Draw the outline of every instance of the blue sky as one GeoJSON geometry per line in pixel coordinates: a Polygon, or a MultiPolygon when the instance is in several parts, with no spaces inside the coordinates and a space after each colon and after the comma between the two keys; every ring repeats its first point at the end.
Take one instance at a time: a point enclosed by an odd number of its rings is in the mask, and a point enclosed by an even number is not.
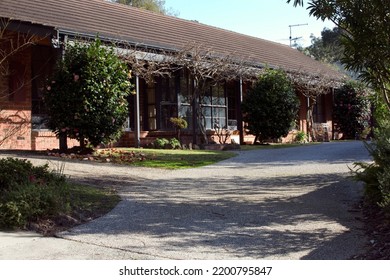
{"type": "Polygon", "coordinates": [[[289,44],[290,30],[289,25],[304,24],[309,24],[304,26],[292,27],[292,38],[303,37],[297,42],[303,46],[310,46],[310,35],[313,34],[319,38],[324,27],[333,28],[333,24],[329,22],[324,22],[311,17],[305,7],[298,7],[294,8],[292,4],[287,4],[285,0],[165,0],[166,7],[178,12],[180,18],[191,20],[196,20],[202,23],[222,28],[284,44],[289,44]]]}

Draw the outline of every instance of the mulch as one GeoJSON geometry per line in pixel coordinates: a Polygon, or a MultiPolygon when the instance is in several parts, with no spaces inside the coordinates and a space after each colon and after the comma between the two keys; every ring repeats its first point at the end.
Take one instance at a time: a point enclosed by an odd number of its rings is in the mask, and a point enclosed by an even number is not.
{"type": "Polygon", "coordinates": [[[364,228],[368,241],[364,253],[353,257],[353,259],[362,260],[390,260],[390,214],[385,212],[378,206],[362,202],[361,209],[362,207],[364,228]]]}
{"type": "Polygon", "coordinates": [[[44,236],[49,237],[56,236],[57,233],[70,229],[77,226],[88,222],[100,217],[104,215],[104,213],[94,213],[90,211],[75,211],[69,215],[63,214],[53,217],[41,218],[34,221],[30,221],[25,228],[28,230],[34,231],[43,235],[44,236]]]}

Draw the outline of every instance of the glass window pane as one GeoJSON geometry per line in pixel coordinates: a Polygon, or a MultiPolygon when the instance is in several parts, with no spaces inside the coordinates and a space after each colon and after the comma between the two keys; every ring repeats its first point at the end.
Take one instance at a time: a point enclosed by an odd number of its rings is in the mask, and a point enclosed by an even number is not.
{"type": "Polygon", "coordinates": [[[212,94],[213,98],[212,103],[214,105],[225,105],[226,103],[226,99],[225,97],[224,86],[219,84],[212,87],[212,94]]]}
{"type": "Polygon", "coordinates": [[[161,99],[162,101],[171,102],[176,102],[176,96],[175,77],[173,76],[170,78],[161,78],[161,99]]]}
{"type": "Polygon", "coordinates": [[[173,129],[174,127],[170,120],[171,117],[177,117],[177,107],[176,103],[175,105],[169,104],[171,105],[162,105],[161,108],[161,128],[164,129],[173,129]]]}
{"type": "Polygon", "coordinates": [[[191,104],[192,86],[191,88],[192,83],[187,70],[183,70],[180,72],[179,83],[179,87],[178,91],[179,101],[181,103],[187,104],[191,104]]]}
{"type": "Polygon", "coordinates": [[[186,128],[191,129],[192,127],[192,111],[191,106],[185,105],[181,105],[180,108],[179,113],[179,117],[185,118],[184,119],[187,121],[188,127],[186,128]]]}
{"type": "Polygon", "coordinates": [[[226,108],[222,108],[218,107],[219,108],[213,108],[213,122],[214,120],[213,126],[213,128],[215,124],[219,124],[217,125],[221,128],[226,127],[226,108]]]}

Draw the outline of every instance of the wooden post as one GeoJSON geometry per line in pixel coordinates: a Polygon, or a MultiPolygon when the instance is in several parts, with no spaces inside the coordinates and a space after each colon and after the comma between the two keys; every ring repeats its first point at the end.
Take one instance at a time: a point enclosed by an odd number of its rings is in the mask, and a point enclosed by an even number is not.
{"type": "Polygon", "coordinates": [[[136,79],[136,94],[134,98],[135,98],[135,104],[134,108],[135,108],[134,114],[135,128],[134,126],[135,134],[135,146],[136,148],[140,148],[140,100],[139,81],[139,77],[137,74],[136,79]]]}

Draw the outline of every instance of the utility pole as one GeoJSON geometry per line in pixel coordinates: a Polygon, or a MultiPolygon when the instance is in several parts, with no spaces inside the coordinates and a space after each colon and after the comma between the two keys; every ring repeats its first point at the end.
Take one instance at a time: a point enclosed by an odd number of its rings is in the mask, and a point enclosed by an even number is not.
{"type": "Polygon", "coordinates": [[[292,41],[294,41],[301,38],[302,37],[297,37],[293,38],[292,35],[292,28],[294,27],[305,26],[309,24],[307,23],[303,24],[301,24],[289,25],[290,31],[290,38],[289,36],[290,43],[290,47],[292,47],[292,41]]]}

